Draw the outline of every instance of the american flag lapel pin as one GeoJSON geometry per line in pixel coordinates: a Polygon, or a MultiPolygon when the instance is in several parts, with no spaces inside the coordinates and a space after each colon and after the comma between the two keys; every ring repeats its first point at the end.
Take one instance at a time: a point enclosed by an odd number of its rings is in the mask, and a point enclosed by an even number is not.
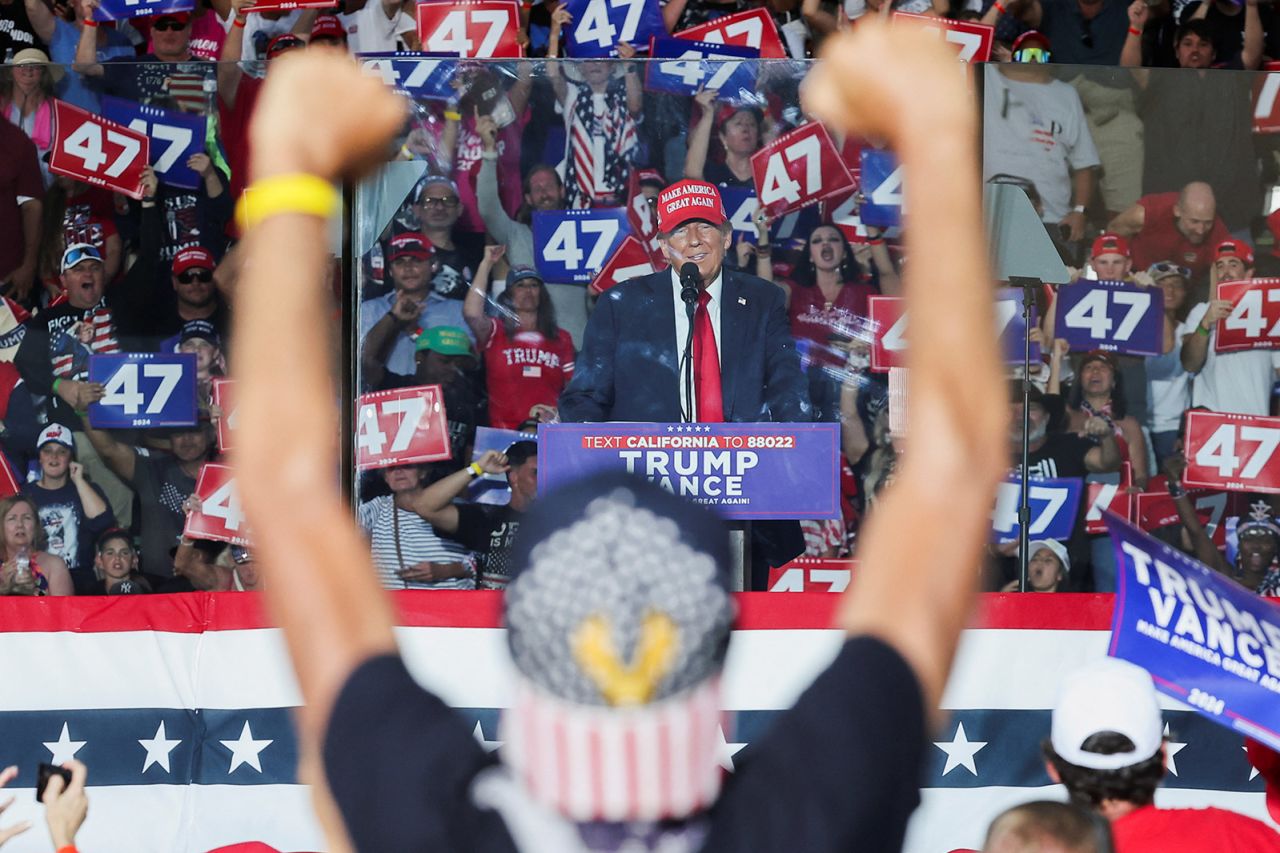
{"type": "Polygon", "coordinates": [[[738,304],[743,306],[747,306],[747,301],[745,297],[739,296],[737,299],[738,304]]]}

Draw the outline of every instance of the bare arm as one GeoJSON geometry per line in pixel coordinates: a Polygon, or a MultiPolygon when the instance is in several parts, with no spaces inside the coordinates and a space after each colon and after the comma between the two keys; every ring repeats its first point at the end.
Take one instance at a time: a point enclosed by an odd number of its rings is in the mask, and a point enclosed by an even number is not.
{"type": "Polygon", "coordinates": [[[92,20],[93,10],[99,5],[98,0],[79,0],[79,15],[81,22],[81,29],[73,69],[82,75],[93,76],[101,76],[103,72],[103,66],[97,62],[97,27],[84,23],[92,20]]]}
{"type": "Polygon", "coordinates": [[[48,582],[48,591],[50,596],[74,596],[74,585],[65,562],[62,558],[46,553],[39,554],[38,563],[48,582]]]}
{"type": "Polygon", "coordinates": [[[842,385],[840,403],[842,451],[850,465],[856,465],[870,448],[870,440],[857,409],[858,389],[863,376],[846,369],[850,373],[842,385]]]}
{"type": "Polygon", "coordinates": [[[1119,66],[1135,68],[1142,66],[1142,33],[1150,14],[1150,9],[1144,0],[1136,0],[1128,7],[1129,27],[1119,61],[1119,66]]]}
{"type": "Polygon", "coordinates": [[[1244,70],[1257,70],[1261,65],[1264,47],[1264,35],[1257,4],[1257,0],[1246,0],[1245,9],[1245,21],[1241,62],[1244,70]]]}
{"type": "Polygon", "coordinates": [[[665,27],[668,33],[673,33],[687,4],[687,0],[669,0],[662,8],[662,13],[665,27]]]}
{"type": "Polygon", "coordinates": [[[561,2],[552,14],[547,53],[547,57],[550,61],[546,63],[546,75],[551,82],[556,99],[562,106],[566,102],[568,95],[568,89],[559,59],[560,55],[560,43],[563,27],[572,21],[572,16],[561,2]]]}
{"type": "Polygon", "coordinates": [[[1087,452],[1084,459],[1085,469],[1095,473],[1104,473],[1118,471],[1123,461],[1114,432],[1110,424],[1101,418],[1095,416],[1088,419],[1085,424],[1085,434],[1098,440],[1098,444],[1087,452]]]}
{"type": "Polygon", "coordinates": [[[361,345],[360,363],[364,381],[372,386],[381,382],[386,372],[386,360],[394,344],[401,334],[406,334],[418,321],[421,309],[420,301],[401,293],[396,293],[391,310],[378,320],[370,330],[361,345]]]}
{"type": "Polygon", "coordinates": [[[1206,311],[1193,331],[1183,336],[1180,358],[1183,368],[1190,373],[1197,373],[1204,367],[1209,349],[1212,345],[1215,326],[1218,320],[1225,318],[1230,313],[1231,305],[1230,301],[1214,299],[1210,302],[1206,311]]]}
{"type": "Polygon", "coordinates": [[[25,9],[34,33],[39,39],[47,44],[51,41],[55,28],[55,18],[50,8],[45,4],[44,0],[24,0],[25,9]]]}
{"type": "Polygon", "coordinates": [[[714,105],[718,94],[717,90],[707,90],[700,91],[694,98],[694,102],[700,109],[699,119],[689,132],[685,168],[685,177],[689,179],[701,180],[704,175],[705,164],[714,122],[714,105]]]}
{"type": "Polygon", "coordinates": [[[1136,419],[1131,416],[1127,416],[1119,421],[1118,425],[1122,432],[1129,450],[1128,456],[1132,469],[1132,483],[1141,490],[1145,490],[1149,477],[1146,440],[1141,428],[1136,419]]]}
{"type": "Polygon", "coordinates": [[[233,107],[236,101],[239,84],[243,77],[243,71],[240,66],[246,22],[245,9],[250,3],[245,0],[232,0],[232,5],[235,10],[235,17],[233,23],[226,36],[220,56],[220,61],[217,66],[217,81],[219,97],[228,107],[233,107]]]}
{"type": "MultiPolygon", "coordinates": [[[[135,472],[137,455],[133,448],[117,440],[109,432],[93,428],[85,418],[84,430],[92,445],[106,464],[118,477],[127,482],[132,482],[135,472]]],[[[64,380],[59,386],[60,393],[65,387],[68,381],[64,380]]]]}
{"type": "MultiPolygon", "coordinates": [[[[334,479],[340,424],[331,377],[327,329],[333,311],[324,287],[328,257],[328,224],[324,218],[281,212],[249,228],[245,241],[247,256],[235,319],[238,391],[243,419],[234,458],[248,523],[260,531],[255,545],[266,582],[266,601],[275,623],[282,627],[305,703],[297,710],[302,776],[315,786],[316,805],[333,847],[350,848],[323,779],[320,756],[325,727],[337,693],[355,667],[368,657],[395,650],[392,609],[377,580],[369,550],[334,479]],[[287,435],[278,428],[290,414],[299,423],[287,435]]],[[[404,119],[404,105],[376,79],[363,75],[353,61],[330,50],[297,51],[275,60],[250,127],[252,180],[303,173],[329,181],[355,177],[376,163],[404,119]]]]}
{"type": "Polygon", "coordinates": [[[484,255],[476,270],[472,283],[467,292],[463,307],[464,318],[475,336],[477,347],[482,350],[489,338],[493,325],[485,314],[485,310],[493,266],[505,254],[505,247],[501,245],[491,245],[486,247],[484,255]]]}
{"type": "MultiPolygon", "coordinates": [[[[474,477],[470,464],[439,480],[420,492],[407,508],[429,521],[439,531],[447,535],[457,532],[459,521],[459,514],[452,502],[463,492],[474,477]]],[[[508,468],[506,456],[498,451],[487,451],[474,463],[487,473],[504,473],[508,468]]]]}
{"type": "Polygon", "coordinates": [[[1145,207],[1139,203],[1135,203],[1113,218],[1108,225],[1107,230],[1121,236],[1130,237],[1140,232],[1145,224],[1145,207]]]}
{"type": "Polygon", "coordinates": [[[950,50],[917,27],[868,21],[827,41],[823,51],[825,62],[809,74],[804,95],[809,112],[848,131],[884,137],[895,147],[909,176],[907,207],[913,211],[906,238],[912,262],[904,289],[916,332],[908,358],[912,378],[908,400],[914,432],[895,481],[868,522],[860,550],[862,570],[839,606],[838,623],[850,634],[874,634],[897,649],[913,669],[921,685],[927,712],[937,708],[960,634],[972,610],[996,487],[1006,468],[1007,411],[991,306],[991,272],[984,252],[976,150],[977,119],[950,50]],[[948,525],[919,527],[920,517],[947,517],[948,525]]]}
{"type": "MultiPolygon", "coordinates": [[[[809,27],[815,38],[820,40],[824,36],[834,33],[839,27],[839,22],[836,16],[822,8],[820,0],[802,0],[801,13],[805,22],[809,27]]],[[[669,3],[667,8],[674,4],[669,3]]],[[[680,0],[682,6],[683,0],[680,0]]]]}
{"type": "Polygon", "coordinates": [[[93,519],[102,515],[108,508],[106,503],[98,491],[93,488],[85,478],[83,467],[80,463],[72,462],[70,466],[70,474],[69,479],[75,488],[81,502],[86,519],[93,519]]]}

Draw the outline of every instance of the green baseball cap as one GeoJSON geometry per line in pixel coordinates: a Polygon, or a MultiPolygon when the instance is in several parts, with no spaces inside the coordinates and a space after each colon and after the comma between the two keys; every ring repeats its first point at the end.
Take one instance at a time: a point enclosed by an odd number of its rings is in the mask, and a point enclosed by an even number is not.
{"type": "Polygon", "coordinates": [[[415,351],[433,350],[443,355],[474,356],[470,338],[464,329],[455,326],[441,325],[423,330],[415,340],[415,351]]]}

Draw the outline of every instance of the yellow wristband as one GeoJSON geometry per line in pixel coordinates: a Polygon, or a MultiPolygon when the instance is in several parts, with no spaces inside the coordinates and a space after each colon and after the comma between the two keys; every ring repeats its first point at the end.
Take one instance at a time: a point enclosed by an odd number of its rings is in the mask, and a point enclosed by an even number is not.
{"type": "Polygon", "coordinates": [[[468,467],[473,478],[483,476],[485,472],[478,462],[472,462],[468,467]]]}
{"type": "Polygon", "coordinates": [[[461,121],[462,116],[459,112],[455,111],[445,110],[443,114],[446,120],[457,121],[461,121]]]}
{"type": "Polygon", "coordinates": [[[340,201],[337,191],[330,183],[314,175],[300,173],[278,176],[258,181],[246,188],[236,207],[236,219],[243,233],[268,217],[284,213],[295,213],[327,219],[338,211],[340,201]]]}

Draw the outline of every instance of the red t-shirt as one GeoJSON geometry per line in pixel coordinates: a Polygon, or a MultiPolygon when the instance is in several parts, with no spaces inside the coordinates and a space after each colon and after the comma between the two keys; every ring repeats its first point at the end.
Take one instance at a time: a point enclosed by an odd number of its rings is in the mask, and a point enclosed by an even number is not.
{"type": "Polygon", "coordinates": [[[1170,261],[1189,268],[1195,276],[1206,273],[1212,265],[1215,246],[1231,236],[1220,217],[1215,217],[1213,229],[1202,244],[1193,244],[1177,229],[1173,212],[1179,196],[1178,191],[1144,196],[1138,202],[1145,209],[1144,228],[1130,241],[1134,270],[1146,270],[1151,264],[1163,261],[1170,261]]]}
{"type": "Polygon", "coordinates": [[[575,354],[571,336],[561,329],[555,339],[549,340],[537,331],[519,331],[509,338],[504,324],[494,318],[491,333],[484,350],[489,398],[490,421],[493,428],[513,429],[529,417],[530,409],[536,404],[557,405],[558,396],[573,374],[575,354]]]}
{"type": "Polygon", "coordinates": [[[63,221],[64,239],[66,247],[78,243],[89,243],[105,255],[105,243],[109,237],[118,233],[114,221],[114,202],[111,193],[99,187],[88,187],[78,194],[67,198],[63,221]]]}
{"type": "Polygon", "coordinates": [[[790,283],[791,297],[789,311],[791,331],[794,338],[814,342],[808,350],[809,357],[815,364],[837,366],[844,364],[844,356],[829,347],[830,337],[853,338],[864,326],[868,311],[868,298],[877,292],[870,284],[846,282],[839,292],[835,301],[828,306],[820,288],[816,285],[808,287],[790,283]]]}
{"type": "Polygon", "coordinates": [[[1219,808],[1191,809],[1161,809],[1147,805],[1111,823],[1116,853],[1169,853],[1214,851],[1218,853],[1277,853],[1280,849],[1280,834],[1265,824],[1255,819],[1219,808]]]}
{"type": "Polygon", "coordinates": [[[234,105],[230,106],[222,102],[220,111],[222,144],[231,172],[229,190],[233,199],[238,199],[244,190],[251,154],[248,133],[249,123],[264,80],[245,73],[239,82],[234,105]]]}

